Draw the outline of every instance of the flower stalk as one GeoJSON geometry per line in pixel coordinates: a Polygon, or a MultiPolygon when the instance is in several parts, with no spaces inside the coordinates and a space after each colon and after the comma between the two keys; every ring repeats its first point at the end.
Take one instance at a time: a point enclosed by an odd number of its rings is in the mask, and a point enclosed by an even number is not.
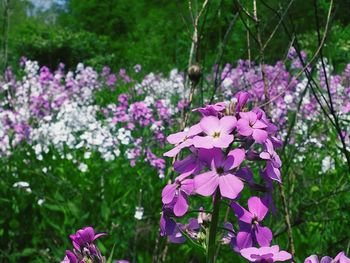
{"type": "Polygon", "coordinates": [[[213,210],[212,217],[210,225],[208,241],[207,248],[207,263],[213,263],[215,262],[216,242],[216,236],[218,227],[218,223],[220,211],[221,197],[220,191],[221,190],[217,189],[215,195],[213,205],[213,210]]]}

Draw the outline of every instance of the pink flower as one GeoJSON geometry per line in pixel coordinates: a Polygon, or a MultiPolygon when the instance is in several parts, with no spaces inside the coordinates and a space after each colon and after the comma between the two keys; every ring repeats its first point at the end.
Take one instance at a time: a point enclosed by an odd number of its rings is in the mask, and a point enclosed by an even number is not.
{"type": "Polygon", "coordinates": [[[240,135],[245,136],[252,136],[254,140],[258,143],[262,143],[266,141],[268,135],[267,131],[263,130],[268,127],[265,123],[258,119],[258,118],[257,114],[251,111],[249,112],[241,112],[240,115],[241,118],[237,121],[237,130],[240,135]]]}
{"type": "Polygon", "coordinates": [[[172,144],[177,145],[176,147],[169,151],[165,153],[164,152],[164,156],[171,157],[173,157],[177,155],[181,150],[182,149],[191,146],[193,143],[192,137],[202,132],[201,128],[199,124],[198,124],[191,126],[188,131],[179,132],[174,134],[172,134],[167,137],[167,141],[172,144]]]}
{"type": "Polygon", "coordinates": [[[243,182],[235,175],[233,173],[231,170],[238,167],[243,161],[245,157],[245,151],[241,149],[235,149],[231,151],[228,155],[225,161],[224,156],[220,149],[215,148],[211,151],[216,151],[211,165],[212,170],[198,175],[194,178],[195,188],[195,192],[201,195],[206,196],[211,196],[219,186],[221,196],[232,199],[236,198],[242,190],[244,186],[243,182]]]}
{"type": "Polygon", "coordinates": [[[261,246],[269,246],[272,239],[272,233],[270,229],[261,225],[260,223],[265,217],[268,211],[268,206],[258,197],[253,196],[249,198],[248,203],[249,212],[237,203],[232,203],[231,205],[235,213],[239,220],[240,231],[237,235],[237,247],[242,248],[251,247],[254,243],[258,243],[261,246]]]}
{"type": "Polygon", "coordinates": [[[257,248],[253,247],[247,248],[240,250],[241,255],[247,259],[251,262],[255,262],[268,263],[283,261],[289,260],[292,258],[291,254],[285,251],[279,251],[279,247],[280,246],[276,245],[275,246],[267,247],[263,247],[257,248]]]}
{"type": "Polygon", "coordinates": [[[188,205],[187,196],[191,194],[193,190],[194,186],[193,180],[191,179],[186,179],[186,176],[181,176],[180,174],[180,176],[176,178],[175,183],[166,185],[163,190],[162,193],[162,200],[163,204],[173,204],[173,211],[176,216],[182,216],[186,213],[188,209],[188,205]]]}
{"type": "Polygon", "coordinates": [[[226,116],[220,119],[214,116],[208,116],[203,118],[200,122],[200,126],[202,131],[207,135],[203,137],[199,136],[195,136],[193,139],[193,144],[196,148],[200,148],[211,149],[215,147],[220,148],[227,148],[233,141],[234,137],[231,133],[236,126],[237,119],[233,116],[226,116]]]}

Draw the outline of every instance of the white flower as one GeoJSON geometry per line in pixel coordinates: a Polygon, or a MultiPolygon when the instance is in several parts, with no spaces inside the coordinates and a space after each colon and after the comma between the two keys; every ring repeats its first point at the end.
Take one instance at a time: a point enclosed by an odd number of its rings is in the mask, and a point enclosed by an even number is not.
{"type": "Polygon", "coordinates": [[[293,102],[293,96],[291,94],[287,94],[286,96],[285,94],[284,100],[286,104],[289,104],[293,102]]]}
{"type": "Polygon", "coordinates": [[[335,168],[335,164],[333,158],[330,156],[326,156],[322,161],[322,173],[325,173],[330,170],[334,170],[335,168]]]}
{"type": "Polygon", "coordinates": [[[85,152],[84,155],[84,159],[89,159],[90,158],[92,153],[90,152],[85,152]]]}
{"type": "Polygon", "coordinates": [[[84,173],[87,172],[88,168],[88,166],[86,164],[82,163],[80,163],[78,167],[79,170],[84,173]]]}
{"type": "Polygon", "coordinates": [[[29,183],[24,181],[20,181],[15,183],[14,182],[13,187],[18,188],[25,188],[29,187],[29,183]]]}
{"type": "Polygon", "coordinates": [[[30,188],[30,186],[28,182],[22,181],[20,181],[15,183],[14,182],[13,187],[23,189],[29,193],[33,192],[32,191],[30,188]]]}
{"type": "Polygon", "coordinates": [[[144,212],[144,208],[142,207],[137,206],[135,211],[134,218],[138,220],[142,220],[144,212]]]}

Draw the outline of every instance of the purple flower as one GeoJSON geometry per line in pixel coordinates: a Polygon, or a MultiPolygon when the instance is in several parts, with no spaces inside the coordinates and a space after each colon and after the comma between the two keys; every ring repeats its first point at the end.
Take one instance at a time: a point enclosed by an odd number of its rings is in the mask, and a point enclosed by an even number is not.
{"type": "Polygon", "coordinates": [[[63,261],[60,262],[63,263],[76,263],[78,262],[78,258],[76,256],[72,251],[68,250],[66,250],[66,255],[63,261]]]}
{"type": "Polygon", "coordinates": [[[245,157],[245,151],[241,149],[235,149],[229,152],[226,160],[221,150],[216,148],[211,151],[214,151],[214,157],[211,164],[211,169],[213,170],[198,175],[194,178],[195,188],[195,192],[201,195],[206,196],[211,196],[219,186],[221,196],[231,199],[235,199],[242,190],[244,186],[243,182],[234,174],[233,175],[232,169],[237,168],[243,161],[245,157]]]}
{"type": "Polygon", "coordinates": [[[268,211],[267,205],[258,197],[253,196],[249,198],[248,203],[248,211],[237,203],[233,202],[231,205],[239,221],[240,229],[239,233],[237,235],[237,244],[240,249],[250,247],[257,243],[261,246],[269,246],[272,239],[272,233],[270,229],[266,227],[261,226],[260,223],[265,217],[268,211]]]}
{"type": "Polygon", "coordinates": [[[236,112],[240,112],[247,102],[250,96],[251,95],[247,92],[241,91],[243,92],[238,92],[236,95],[237,102],[236,105],[236,112]]]}
{"type": "Polygon", "coordinates": [[[93,243],[93,241],[102,236],[104,236],[108,234],[104,233],[95,234],[94,229],[91,227],[86,227],[84,228],[79,230],[74,234],[70,235],[70,239],[72,240],[73,245],[75,249],[80,250],[84,247],[89,245],[93,243]]]}
{"type": "Polygon", "coordinates": [[[140,64],[136,64],[133,69],[134,69],[135,72],[138,73],[140,72],[142,68],[140,64]]]}
{"type": "Polygon", "coordinates": [[[172,243],[184,243],[186,240],[185,236],[182,234],[185,233],[190,237],[193,239],[197,239],[198,233],[200,229],[200,225],[197,219],[193,218],[189,218],[189,223],[185,225],[181,224],[177,224],[177,226],[175,230],[169,237],[169,241],[172,243]]]}
{"type": "Polygon", "coordinates": [[[221,240],[223,244],[229,244],[231,248],[232,249],[236,252],[239,252],[239,250],[237,246],[236,239],[236,234],[231,223],[227,222],[228,223],[225,223],[224,227],[227,232],[222,238],[221,240]]]}
{"type": "Polygon", "coordinates": [[[265,123],[258,119],[258,117],[256,113],[251,111],[249,112],[241,112],[240,115],[241,118],[237,121],[237,130],[240,135],[245,136],[252,136],[254,140],[258,143],[262,143],[266,141],[268,134],[264,129],[268,127],[265,123]]]}
{"type": "Polygon", "coordinates": [[[279,157],[275,151],[274,150],[272,142],[271,142],[268,138],[264,144],[266,149],[259,155],[261,159],[263,159],[267,161],[266,170],[266,174],[273,180],[275,180],[281,183],[281,177],[279,168],[281,167],[282,163],[279,157]]]}
{"type": "Polygon", "coordinates": [[[237,119],[233,116],[226,116],[220,119],[216,117],[212,116],[203,117],[200,123],[201,130],[207,135],[203,137],[197,136],[193,138],[193,144],[196,148],[200,148],[211,149],[215,147],[220,148],[227,148],[230,144],[233,141],[234,137],[231,133],[236,126],[237,119]]]}
{"type": "Polygon", "coordinates": [[[218,117],[222,111],[226,109],[226,103],[222,102],[220,102],[213,105],[208,105],[204,107],[195,109],[192,111],[198,111],[204,116],[213,116],[218,117]]]}
{"type": "Polygon", "coordinates": [[[172,217],[174,214],[173,215],[173,210],[171,205],[163,205],[163,209],[160,220],[160,235],[163,236],[168,236],[172,235],[175,230],[176,226],[176,223],[172,217]]]}
{"type": "Polygon", "coordinates": [[[186,213],[188,209],[188,205],[187,196],[191,194],[194,188],[194,186],[193,179],[186,179],[186,176],[180,176],[175,179],[175,183],[166,185],[162,192],[162,200],[163,204],[168,204],[172,203],[174,205],[173,208],[174,214],[177,216],[182,216],[186,213]]]}
{"type": "Polygon", "coordinates": [[[322,257],[321,262],[316,255],[312,255],[305,259],[304,263],[341,263],[350,263],[350,259],[347,257],[346,257],[344,252],[339,252],[335,258],[333,260],[331,257],[327,256],[322,257]]]}
{"type": "Polygon", "coordinates": [[[278,245],[273,245],[275,246],[267,247],[268,246],[258,248],[252,247],[247,248],[240,250],[241,255],[247,259],[251,262],[269,263],[283,261],[289,260],[292,258],[291,254],[285,251],[280,251],[278,245]]]}

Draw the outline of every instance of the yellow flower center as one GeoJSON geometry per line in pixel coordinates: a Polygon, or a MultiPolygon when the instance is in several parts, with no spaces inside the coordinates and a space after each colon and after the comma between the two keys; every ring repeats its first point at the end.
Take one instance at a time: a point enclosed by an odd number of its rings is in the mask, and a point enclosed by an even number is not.
{"type": "Polygon", "coordinates": [[[220,137],[220,132],[214,132],[212,135],[212,137],[217,139],[218,138],[220,137]]]}

